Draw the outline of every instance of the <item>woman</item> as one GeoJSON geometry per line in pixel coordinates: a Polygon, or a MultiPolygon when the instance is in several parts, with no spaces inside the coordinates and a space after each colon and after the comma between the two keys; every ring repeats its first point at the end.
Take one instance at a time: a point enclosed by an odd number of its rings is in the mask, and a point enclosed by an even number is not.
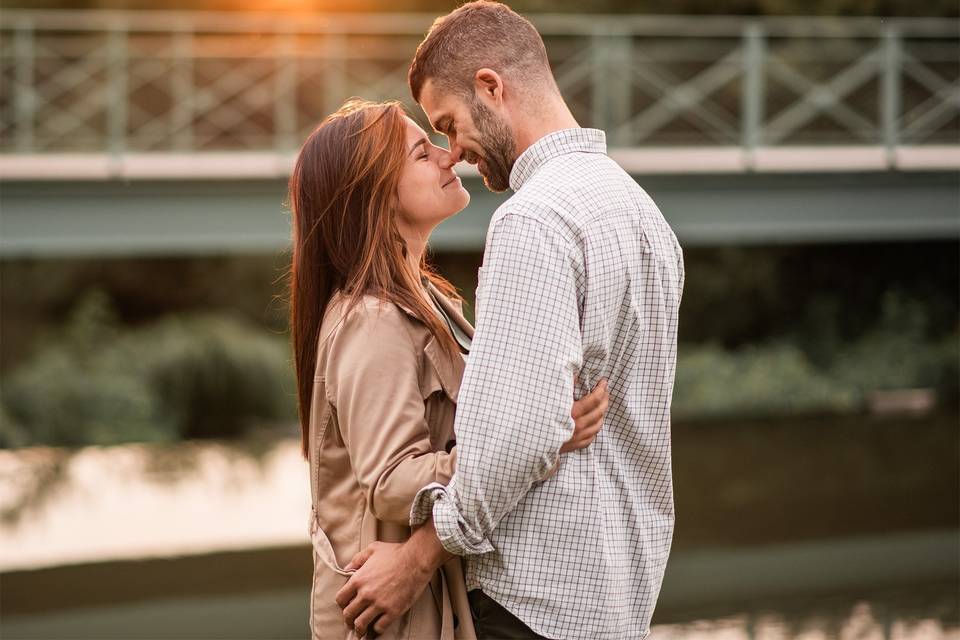
{"type": "MultiPolygon", "coordinates": [[[[454,412],[473,329],[461,314],[462,301],[449,283],[430,269],[423,254],[431,232],[439,223],[463,209],[470,202],[446,151],[433,145],[397,103],[376,104],[354,99],[324,121],[304,143],[290,181],[290,203],[293,215],[293,255],[291,271],[291,322],[304,456],[309,460],[312,502],[310,533],[315,551],[310,621],[313,638],[356,638],[333,598],[351,574],[343,569],[356,553],[374,541],[401,542],[409,536],[408,515],[416,491],[431,482],[448,482],[455,468],[454,412]]],[[[460,560],[455,558],[440,570],[409,612],[382,637],[395,638],[475,638],[460,560]]],[[[597,391],[574,405],[575,433],[562,451],[585,447],[597,433],[606,407],[606,391],[597,391]]]]}

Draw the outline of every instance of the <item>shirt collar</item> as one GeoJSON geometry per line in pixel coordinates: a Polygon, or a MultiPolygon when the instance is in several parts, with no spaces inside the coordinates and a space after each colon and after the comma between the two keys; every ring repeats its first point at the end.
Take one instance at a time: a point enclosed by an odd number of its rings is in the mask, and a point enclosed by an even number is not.
{"type": "Polygon", "coordinates": [[[561,155],[577,152],[588,153],[606,153],[605,133],[601,130],[589,128],[570,128],[553,132],[542,137],[524,151],[516,160],[510,175],[510,186],[513,191],[518,191],[527,180],[548,160],[561,155]]]}

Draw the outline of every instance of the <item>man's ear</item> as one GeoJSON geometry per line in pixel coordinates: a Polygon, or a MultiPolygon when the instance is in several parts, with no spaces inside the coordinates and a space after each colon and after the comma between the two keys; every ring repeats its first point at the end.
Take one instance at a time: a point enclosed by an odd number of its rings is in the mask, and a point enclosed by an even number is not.
{"type": "Polygon", "coordinates": [[[502,77],[494,70],[487,68],[481,68],[476,71],[474,79],[474,89],[478,97],[499,106],[503,100],[503,94],[504,86],[502,77]]]}

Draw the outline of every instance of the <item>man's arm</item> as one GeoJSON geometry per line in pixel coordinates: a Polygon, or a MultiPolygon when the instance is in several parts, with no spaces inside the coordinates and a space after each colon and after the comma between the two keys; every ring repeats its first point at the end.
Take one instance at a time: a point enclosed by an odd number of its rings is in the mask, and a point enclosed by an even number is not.
{"type": "Polygon", "coordinates": [[[477,292],[477,328],[460,391],[455,429],[457,434],[457,469],[448,485],[430,484],[418,493],[411,510],[411,525],[422,524],[405,544],[374,543],[356,555],[347,568],[358,570],[335,598],[344,611],[344,620],[361,635],[371,627],[381,633],[409,608],[426,586],[433,572],[453,554],[466,555],[493,551],[488,536],[536,482],[550,476],[561,449],[575,428],[571,412],[574,397],[573,380],[582,363],[577,279],[572,250],[559,234],[533,218],[510,213],[494,223],[485,254],[482,280],[477,292]]]}
{"type": "Polygon", "coordinates": [[[455,427],[458,443],[458,468],[447,487],[432,483],[416,496],[411,512],[412,526],[432,518],[440,541],[448,552],[459,555],[482,554],[494,550],[488,536],[537,481],[545,479],[555,464],[561,447],[575,427],[570,414],[574,395],[573,378],[583,364],[574,248],[556,231],[531,216],[510,213],[496,222],[488,243],[477,301],[477,328],[461,388],[455,427]]]}

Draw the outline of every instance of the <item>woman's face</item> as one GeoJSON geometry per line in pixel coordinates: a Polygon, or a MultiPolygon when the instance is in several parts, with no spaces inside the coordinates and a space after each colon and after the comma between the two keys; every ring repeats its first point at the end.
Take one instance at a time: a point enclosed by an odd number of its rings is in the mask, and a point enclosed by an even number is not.
{"type": "Polygon", "coordinates": [[[441,222],[465,208],[471,199],[453,170],[453,161],[448,151],[432,144],[422,129],[406,117],[406,159],[398,187],[400,225],[402,233],[412,232],[424,238],[441,222]]]}

